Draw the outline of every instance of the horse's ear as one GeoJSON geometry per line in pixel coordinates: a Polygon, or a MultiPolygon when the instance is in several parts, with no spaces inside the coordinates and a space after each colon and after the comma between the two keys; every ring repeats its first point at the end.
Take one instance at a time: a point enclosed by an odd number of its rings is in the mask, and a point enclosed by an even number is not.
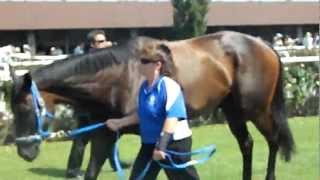
{"type": "Polygon", "coordinates": [[[168,46],[164,44],[160,44],[159,47],[164,53],[171,56],[171,51],[168,47],[168,46]]]}
{"type": "Polygon", "coordinates": [[[162,58],[166,58],[166,60],[172,61],[172,56],[171,51],[168,47],[168,46],[164,44],[160,44],[158,47],[158,49],[164,53],[162,54],[166,56],[162,58]]]}
{"type": "Polygon", "coordinates": [[[23,89],[27,91],[29,91],[31,87],[32,83],[32,78],[30,74],[31,73],[26,73],[23,77],[23,89]]]}

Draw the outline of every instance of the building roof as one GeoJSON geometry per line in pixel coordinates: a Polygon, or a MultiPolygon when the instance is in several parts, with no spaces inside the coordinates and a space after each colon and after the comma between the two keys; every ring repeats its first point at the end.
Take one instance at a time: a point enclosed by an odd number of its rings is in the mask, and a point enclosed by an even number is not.
{"type": "MultiPolygon", "coordinates": [[[[94,2],[89,1],[83,2],[58,1],[42,2],[27,1],[19,2],[5,2],[0,2],[0,17],[2,17],[0,23],[0,30],[24,30],[47,29],[64,29],[99,28],[129,28],[152,27],[169,27],[173,25],[173,9],[170,2],[154,1],[156,2],[134,2],[130,1],[122,2],[102,2],[104,1],[94,2]]],[[[251,1],[247,2],[211,2],[208,14],[208,26],[226,26],[249,25],[274,25],[319,24],[319,3],[314,1],[306,2],[287,1],[275,2],[258,2],[251,1]]]]}
{"type": "Polygon", "coordinates": [[[319,24],[319,9],[320,7],[318,2],[299,2],[287,1],[285,2],[263,2],[231,3],[221,2],[211,3],[210,10],[208,14],[208,24],[209,26],[248,25],[291,25],[302,24],[319,24]]]}

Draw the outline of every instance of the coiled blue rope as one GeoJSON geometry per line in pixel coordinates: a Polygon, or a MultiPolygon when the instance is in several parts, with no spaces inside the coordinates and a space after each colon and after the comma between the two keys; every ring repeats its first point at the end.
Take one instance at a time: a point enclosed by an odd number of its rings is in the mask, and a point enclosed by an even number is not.
{"type": "MultiPolygon", "coordinates": [[[[216,146],[214,145],[210,145],[208,146],[194,151],[188,152],[179,152],[168,150],[166,150],[166,159],[167,159],[169,163],[167,164],[163,163],[159,161],[155,161],[163,168],[168,169],[183,169],[193,165],[202,164],[210,159],[210,158],[216,151],[216,146]],[[202,154],[206,154],[208,155],[200,159],[195,159],[184,163],[178,164],[174,162],[172,156],[187,156],[200,155],[202,154]]],[[[153,161],[152,159],[150,160],[149,160],[144,169],[138,177],[137,180],[143,180],[153,161]]]]}

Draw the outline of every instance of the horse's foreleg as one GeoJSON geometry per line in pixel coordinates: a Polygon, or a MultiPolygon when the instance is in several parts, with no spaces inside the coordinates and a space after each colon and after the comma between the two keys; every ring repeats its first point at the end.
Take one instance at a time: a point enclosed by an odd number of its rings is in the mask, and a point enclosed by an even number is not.
{"type": "Polygon", "coordinates": [[[66,176],[68,178],[72,178],[82,176],[81,169],[80,170],[83,159],[85,150],[85,148],[89,140],[89,135],[84,135],[84,136],[74,139],[68,161],[66,176]]]}
{"type": "Polygon", "coordinates": [[[96,180],[101,169],[107,157],[109,149],[110,149],[115,141],[115,136],[105,134],[97,132],[91,139],[91,150],[89,163],[86,172],[85,176],[85,180],[96,180]]]}
{"type": "Polygon", "coordinates": [[[85,148],[85,147],[89,140],[89,136],[85,136],[85,137],[78,138],[74,140],[72,146],[70,154],[68,161],[66,176],[68,178],[72,178],[82,176],[81,170],[80,170],[83,159],[85,148]]]}
{"type": "Polygon", "coordinates": [[[245,121],[239,108],[236,108],[232,102],[232,101],[227,104],[223,104],[222,108],[226,117],[228,121],[229,126],[232,133],[236,138],[240,148],[242,154],[243,160],[243,170],[242,177],[243,175],[243,180],[251,180],[252,170],[252,157],[253,141],[247,129],[247,127],[245,121]]]}

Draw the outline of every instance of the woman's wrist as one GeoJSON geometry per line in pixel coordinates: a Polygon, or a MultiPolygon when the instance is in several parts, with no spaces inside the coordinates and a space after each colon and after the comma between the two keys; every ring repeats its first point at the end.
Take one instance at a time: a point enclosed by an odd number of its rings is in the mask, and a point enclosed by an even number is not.
{"type": "Polygon", "coordinates": [[[121,129],[122,128],[128,126],[132,124],[131,116],[127,116],[120,119],[121,124],[120,122],[121,129]]]}
{"type": "Polygon", "coordinates": [[[173,134],[171,133],[166,132],[162,132],[160,136],[160,138],[157,144],[156,145],[156,149],[164,152],[166,150],[169,143],[172,139],[173,134]]]}

